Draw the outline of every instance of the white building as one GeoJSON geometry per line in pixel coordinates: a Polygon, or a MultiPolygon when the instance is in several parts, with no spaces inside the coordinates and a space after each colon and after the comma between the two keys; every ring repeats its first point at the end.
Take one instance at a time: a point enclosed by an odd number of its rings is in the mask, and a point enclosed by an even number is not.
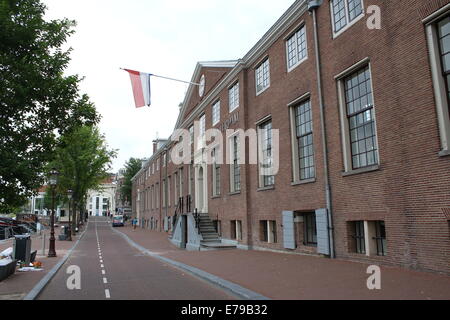
{"type": "Polygon", "coordinates": [[[98,190],[91,190],[88,192],[87,207],[86,209],[90,217],[91,216],[107,216],[109,213],[114,214],[116,209],[116,192],[117,186],[114,180],[114,176],[112,176],[105,180],[100,186],[98,190]]]}

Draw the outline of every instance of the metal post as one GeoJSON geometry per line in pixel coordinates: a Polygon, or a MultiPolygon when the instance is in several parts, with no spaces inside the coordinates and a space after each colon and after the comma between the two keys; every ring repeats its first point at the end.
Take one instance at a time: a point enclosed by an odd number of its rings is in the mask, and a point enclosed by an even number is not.
{"type": "Polygon", "coordinates": [[[50,241],[48,257],[51,258],[56,257],[55,242],[55,234],[54,230],[55,218],[55,188],[53,185],[52,190],[52,205],[51,224],[51,228],[50,241]]]}

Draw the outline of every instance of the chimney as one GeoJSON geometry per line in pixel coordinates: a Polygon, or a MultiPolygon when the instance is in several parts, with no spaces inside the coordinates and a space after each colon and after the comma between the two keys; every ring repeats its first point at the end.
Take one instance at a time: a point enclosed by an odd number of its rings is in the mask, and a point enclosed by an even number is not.
{"type": "Polygon", "coordinates": [[[153,154],[157,154],[156,153],[158,149],[158,141],[154,140],[156,141],[153,141],[153,154]]]}

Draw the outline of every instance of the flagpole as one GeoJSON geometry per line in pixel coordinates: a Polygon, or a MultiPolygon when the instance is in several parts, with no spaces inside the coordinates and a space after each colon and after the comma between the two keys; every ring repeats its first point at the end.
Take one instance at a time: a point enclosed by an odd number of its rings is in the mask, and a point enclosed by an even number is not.
{"type": "MultiPolygon", "coordinates": [[[[198,83],[197,83],[186,81],[181,80],[168,77],[157,75],[149,73],[147,73],[151,76],[160,78],[168,80],[180,82],[194,85],[199,86],[201,85],[198,83]]],[[[124,70],[126,70],[127,69],[121,68],[119,69],[124,70]]]]}

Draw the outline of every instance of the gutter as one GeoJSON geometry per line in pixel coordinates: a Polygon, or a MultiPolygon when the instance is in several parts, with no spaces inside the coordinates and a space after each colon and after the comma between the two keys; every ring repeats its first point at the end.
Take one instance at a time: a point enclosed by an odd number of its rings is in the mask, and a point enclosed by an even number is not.
{"type": "Polygon", "coordinates": [[[325,111],[322,80],[322,69],[320,55],[319,38],[318,33],[317,10],[322,4],[322,0],[310,0],[308,4],[309,10],[313,14],[314,34],[314,40],[316,64],[317,84],[318,89],[320,113],[322,144],[323,148],[325,187],[325,192],[328,222],[330,253],[330,258],[336,258],[334,240],[334,224],[332,208],[332,197],[330,181],[328,152],[327,141],[327,134],[325,116],[325,111]]]}

